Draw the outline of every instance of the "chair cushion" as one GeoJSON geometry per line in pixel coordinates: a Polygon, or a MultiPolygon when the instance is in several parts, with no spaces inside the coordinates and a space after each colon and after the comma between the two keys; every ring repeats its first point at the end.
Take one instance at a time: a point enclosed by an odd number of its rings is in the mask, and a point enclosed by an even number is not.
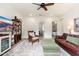
{"type": "Polygon", "coordinates": [[[36,40],[40,38],[38,37],[33,37],[32,40],[36,40]]]}
{"type": "Polygon", "coordinates": [[[69,37],[68,35],[66,40],[74,44],[79,45],[79,38],[74,37],[70,36],[69,37]]]}
{"type": "Polygon", "coordinates": [[[35,36],[34,32],[30,32],[29,35],[33,37],[35,37],[35,36]]]}

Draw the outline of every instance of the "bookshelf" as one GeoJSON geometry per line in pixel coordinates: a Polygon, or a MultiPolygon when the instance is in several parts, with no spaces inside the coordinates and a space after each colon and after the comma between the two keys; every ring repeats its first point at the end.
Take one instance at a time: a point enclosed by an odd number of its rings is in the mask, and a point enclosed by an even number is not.
{"type": "Polygon", "coordinates": [[[21,39],[22,33],[22,23],[20,19],[19,19],[15,16],[13,20],[12,18],[13,24],[12,34],[14,35],[14,42],[15,44],[19,42],[22,38],[21,39]]]}

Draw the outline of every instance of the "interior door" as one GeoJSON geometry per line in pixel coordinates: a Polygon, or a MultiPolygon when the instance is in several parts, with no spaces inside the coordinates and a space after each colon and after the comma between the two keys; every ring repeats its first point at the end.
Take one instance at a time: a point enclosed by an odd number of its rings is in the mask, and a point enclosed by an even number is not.
{"type": "Polygon", "coordinates": [[[42,36],[43,38],[44,34],[44,22],[40,22],[39,25],[39,36],[42,36]]]}
{"type": "Polygon", "coordinates": [[[55,36],[57,33],[57,23],[53,22],[52,23],[52,36],[55,36]]]}

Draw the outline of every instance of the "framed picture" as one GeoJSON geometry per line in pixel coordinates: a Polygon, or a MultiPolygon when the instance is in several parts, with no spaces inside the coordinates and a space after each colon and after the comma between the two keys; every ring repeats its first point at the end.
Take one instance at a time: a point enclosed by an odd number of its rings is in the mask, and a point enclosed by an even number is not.
{"type": "Polygon", "coordinates": [[[12,26],[12,22],[11,19],[1,16],[0,17],[0,32],[5,31],[11,31],[12,26]]]}
{"type": "Polygon", "coordinates": [[[79,17],[77,18],[75,18],[74,21],[74,30],[75,32],[79,32],[79,17]]]}

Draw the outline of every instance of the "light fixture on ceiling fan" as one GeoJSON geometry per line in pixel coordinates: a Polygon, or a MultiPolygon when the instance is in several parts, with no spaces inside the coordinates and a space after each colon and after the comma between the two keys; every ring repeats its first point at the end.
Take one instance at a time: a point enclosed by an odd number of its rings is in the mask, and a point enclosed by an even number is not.
{"type": "Polygon", "coordinates": [[[40,10],[38,9],[43,8],[46,12],[48,9],[46,7],[46,6],[50,6],[55,4],[53,3],[40,3],[42,4],[32,3],[39,6],[41,6],[36,10],[40,10]]]}

